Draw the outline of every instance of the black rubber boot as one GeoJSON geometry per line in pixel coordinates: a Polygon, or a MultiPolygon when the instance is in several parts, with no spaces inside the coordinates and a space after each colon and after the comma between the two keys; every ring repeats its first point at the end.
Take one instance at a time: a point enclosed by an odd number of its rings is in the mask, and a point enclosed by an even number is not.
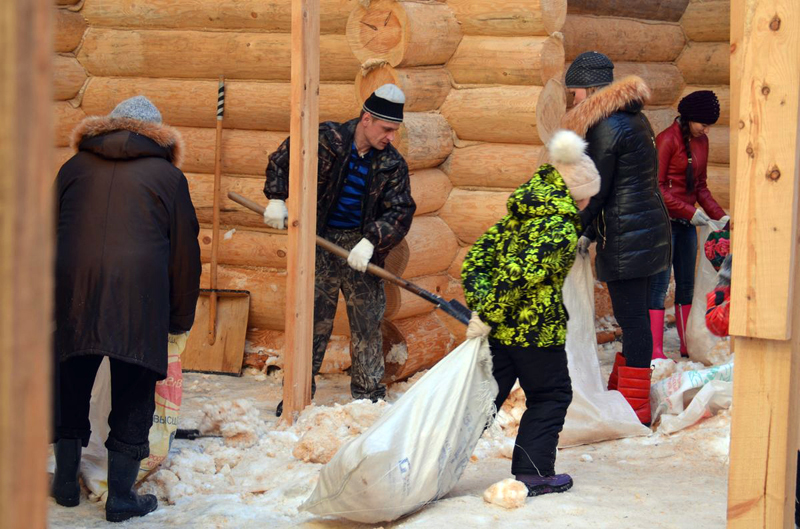
{"type": "Polygon", "coordinates": [[[54,452],[55,452],[56,467],[52,485],[51,495],[59,505],[67,507],[74,507],[80,504],[80,487],[78,479],[78,475],[82,449],[82,443],[80,439],[60,439],[55,444],[54,452]]]}
{"type": "Polygon", "coordinates": [[[158,504],[156,496],[152,495],[139,495],[132,489],[139,471],[140,461],[120,452],[108,450],[108,497],[106,505],[106,519],[110,522],[121,522],[134,517],[143,516],[155,510],[158,504]]]}

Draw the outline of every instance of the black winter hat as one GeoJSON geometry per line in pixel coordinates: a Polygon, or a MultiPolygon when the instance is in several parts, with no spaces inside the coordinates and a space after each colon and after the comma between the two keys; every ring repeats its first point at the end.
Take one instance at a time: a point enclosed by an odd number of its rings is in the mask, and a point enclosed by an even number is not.
{"type": "Polygon", "coordinates": [[[694,91],[680,100],[678,107],[678,111],[682,119],[686,122],[690,121],[708,125],[712,125],[718,121],[720,114],[720,106],[718,98],[713,91],[707,90],[694,91]]]}
{"type": "Polygon", "coordinates": [[[607,85],[613,83],[613,72],[614,66],[612,61],[604,54],[594,51],[590,51],[581,54],[573,61],[568,70],[565,77],[565,83],[568,88],[586,88],[607,85]]]}

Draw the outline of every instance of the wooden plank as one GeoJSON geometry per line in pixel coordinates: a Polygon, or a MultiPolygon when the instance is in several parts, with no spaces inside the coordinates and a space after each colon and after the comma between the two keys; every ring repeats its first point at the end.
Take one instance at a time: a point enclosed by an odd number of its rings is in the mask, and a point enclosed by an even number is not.
{"type": "Polygon", "coordinates": [[[295,417],[311,400],[311,355],[313,339],[313,311],[316,222],[316,202],[319,98],[320,64],[320,19],[319,0],[292,0],[292,37],[291,44],[292,90],[290,158],[288,249],[286,318],[286,354],[284,370],[284,408],[283,419],[291,425],[295,417]]]}
{"type": "Polygon", "coordinates": [[[48,482],[46,463],[51,404],[50,395],[52,358],[50,332],[42,329],[49,326],[52,317],[53,257],[52,180],[53,182],[51,115],[52,2],[48,0],[17,0],[3,3],[0,9],[0,167],[4,168],[0,182],[0,499],[1,527],[11,529],[43,528],[47,526],[48,482]]]}
{"type": "Polygon", "coordinates": [[[791,243],[798,238],[798,168],[798,122],[800,118],[800,60],[800,3],[777,0],[763,1],[747,0],[745,11],[748,15],[744,31],[742,60],[733,90],[739,93],[740,120],[738,125],[736,188],[736,217],[745,221],[742,229],[735,231],[736,265],[733,270],[730,329],[731,335],[787,341],[792,335],[791,325],[795,291],[793,278],[798,254],[791,243]]]}

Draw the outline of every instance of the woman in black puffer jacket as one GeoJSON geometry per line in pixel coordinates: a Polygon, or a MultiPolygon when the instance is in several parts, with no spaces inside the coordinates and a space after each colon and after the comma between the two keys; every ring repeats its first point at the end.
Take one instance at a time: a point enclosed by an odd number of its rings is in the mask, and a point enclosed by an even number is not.
{"type": "Polygon", "coordinates": [[[601,190],[580,214],[582,224],[586,231],[578,246],[585,252],[591,239],[597,239],[596,267],[598,279],[607,283],[615,316],[623,331],[623,352],[617,356],[609,382],[609,390],[618,389],[633,407],[642,423],[649,424],[651,416],[649,396],[652,343],[647,302],[650,278],[668,267],[671,260],[671,238],[668,213],[658,187],[658,160],[654,134],[648,120],[641,111],[651,93],[642,79],[632,76],[613,83],[613,64],[605,55],[595,52],[587,52],[576,58],[566,74],[566,84],[575,105],[564,118],[564,126],[584,136],[589,144],[588,151],[601,176],[601,190]]]}

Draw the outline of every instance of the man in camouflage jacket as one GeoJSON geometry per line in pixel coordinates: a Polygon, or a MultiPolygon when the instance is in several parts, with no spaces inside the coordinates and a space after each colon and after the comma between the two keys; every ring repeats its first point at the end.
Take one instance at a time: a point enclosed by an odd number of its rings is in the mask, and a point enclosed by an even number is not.
{"type": "MultiPolygon", "coordinates": [[[[317,234],[351,252],[347,261],[319,249],[316,254],[312,380],[312,395],[316,388],[313,378],[319,373],[332,329],[340,289],[344,295],[351,332],[351,394],[355,399],[368,398],[375,401],[385,396],[385,387],[381,382],[384,370],[380,325],[385,309],[385,298],[382,279],[365,273],[368,262],[382,267],[388,254],[408,233],[416,207],[410,191],[408,168],[404,159],[391,143],[401,122],[404,97],[399,88],[393,85],[383,85],[367,99],[360,117],[344,123],[324,122],[319,127],[317,203],[317,234]]],[[[265,224],[283,230],[287,211],[284,201],[288,198],[289,162],[289,138],[269,157],[264,193],[270,201],[265,214],[265,224]]],[[[279,404],[277,415],[283,410],[279,404]]]]}

